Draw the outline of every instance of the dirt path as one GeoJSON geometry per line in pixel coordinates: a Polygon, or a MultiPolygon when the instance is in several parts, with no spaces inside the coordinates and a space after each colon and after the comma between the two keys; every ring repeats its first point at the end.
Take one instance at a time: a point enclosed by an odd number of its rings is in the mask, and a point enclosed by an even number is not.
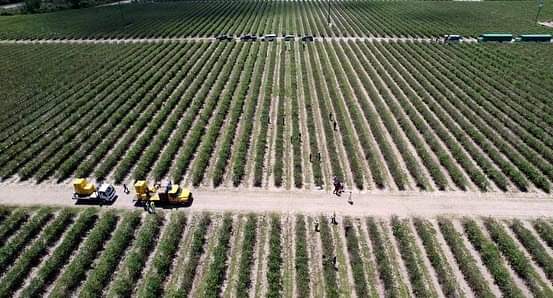
{"type": "MultiPolygon", "coordinates": [[[[355,192],[353,195],[354,205],[348,204],[346,198],[333,196],[330,192],[301,190],[295,191],[240,190],[230,189],[200,189],[193,190],[195,200],[189,209],[195,211],[219,211],[264,212],[319,214],[334,211],[340,215],[364,216],[368,215],[379,216],[424,216],[431,217],[439,215],[464,216],[481,216],[535,218],[542,216],[553,216],[553,201],[551,195],[536,193],[488,193],[466,192],[397,192],[377,191],[355,192]]],[[[71,185],[49,184],[0,184],[0,204],[15,205],[44,205],[75,206],[75,202],[71,199],[72,189],[71,185]]],[[[118,200],[108,208],[136,208],[132,201],[134,194],[125,195],[121,187],[117,186],[118,200]]]]}

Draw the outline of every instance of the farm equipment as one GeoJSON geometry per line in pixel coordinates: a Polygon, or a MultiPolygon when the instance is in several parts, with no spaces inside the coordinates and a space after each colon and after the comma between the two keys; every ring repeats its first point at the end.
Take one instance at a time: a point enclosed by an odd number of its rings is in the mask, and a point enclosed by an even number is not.
{"type": "Polygon", "coordinates": [[[73,200],[81,200],[96,201],[108,203],[113,202],[117,197],[115,189],[111,184],[107,184],[103,183],[98,185],[95,185],[83,178],[78,178],[73,181],[74,192],[73,195],[73,200]]]}
{"type": "Polygon", "coordinates": [[[156,204],[179,205],[190,205],[193,199],[192,194],[187,188],[183,188],[178,185],[173,184],[169,181],[164,182],[162,185],[157,185],[154,187],[150,187],[146,181],[140,180],[134,184],[136,195],[135,203],[139,205],[142,205],[146,208],[150,208],[156,204]]]}

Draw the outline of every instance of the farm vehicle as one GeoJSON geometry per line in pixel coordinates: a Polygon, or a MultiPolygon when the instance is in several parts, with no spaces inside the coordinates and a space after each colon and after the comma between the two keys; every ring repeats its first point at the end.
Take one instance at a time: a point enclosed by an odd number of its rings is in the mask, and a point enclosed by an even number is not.
{"type": "Polygon", "coordinates": [[[83,178],[78,178],[73,181],[74,192],[73,195],[73,199],[79,201],[90,201],[106,203],[110,203],[114,201],[117,197],[115,189],[113,186],[114,185],[103,183],[96,185],[83,178]]]}
{"type": "Polygon", "coordinates": [[[153,211],[155,204],[163,205],[184,206],[188,206],[193,202],[192,194],[189,189],[181,187],[169,181],[150,187],[147,182],[148,181],[140,180],[135,182],[134,186],[136,194],[136,198],[134,200],[137,205],[144,206],[145,209],[149,211],[153,211]]]}

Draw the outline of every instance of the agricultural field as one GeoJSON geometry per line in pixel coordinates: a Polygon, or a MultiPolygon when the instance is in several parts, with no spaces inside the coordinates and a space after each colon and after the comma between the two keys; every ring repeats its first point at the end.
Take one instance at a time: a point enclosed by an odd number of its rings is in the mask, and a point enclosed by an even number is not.
{"type": "MultiPolygon", "coordinates": [[[[126,5],[63,11],[43,14],[0,17],[0,39],[74,38],[203,37],[224,33],[231,34],[309,34],[317,36],[407,36],[430,37],[446,34],[462,34],[475,37],[484,32],[542,33],[547,32],[551,33],[553,29],[536,25],[536,1],[487,1],[470,3],[450,1],[268,1],[191,1],[131,4],[126,5]],[[327,25],[329,2],[332,27],[327,25]]],[[[545,5],[539,19],[546,21],[553,21],[553,6],[545,5]]]]}
{"type": "Polygon", "coordinates": [[[503,296],[526,297],[530,296],[549,297],[553,296],[553,221],[547,218],[533,219],[478,218],[358,217],[337,216],[335,225],[328,215],[316,216],[293,214],[216,213],[165,211],[149,214],[126,210],[102,210],[95,208],[29,208],[1,207],[0,216],[0,297],[35,297],[39,296],[106,297],[136,296],[141,297],[386,297],[486,297],[503,296]]]}
{"type": "Polygon", "coordinates": [[[333,175],[345,182],[348,188],[362,190],[446,190],[550,193],[553,180],[553,162],[552,47],[548,45],[482,45],[329,39],[312,43],[294,42],[229,42],[197,41],[146,44],[97,44],[0,45],[2,70],[2,102],[5,112],[0,117],[0,176],[6,181],[66,182],[73,177],[88,177],[122,184],[137,179],[161,180],[166,179],[201,188],[330,189],[333,175]],[[27,75],[28,84],[16,84],[27,75]]]}

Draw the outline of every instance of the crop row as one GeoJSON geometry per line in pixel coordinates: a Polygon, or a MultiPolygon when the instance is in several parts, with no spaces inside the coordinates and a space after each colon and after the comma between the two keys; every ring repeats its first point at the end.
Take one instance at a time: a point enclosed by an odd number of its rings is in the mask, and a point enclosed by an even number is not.
{"type": "Polygon", "coordinates": [[[210,255],[211,261],[205,275],[205,279],[202,294],[201,292],[202,297],[218,297],[220,293],[222,285],[224,281],[225,274],[227,267],[228,252],[230,247],[230,239],[233,232],[233,218],[228,214],[223,217],[223,222],[219,230],[217,245],[210,255]]]}
{"type": "Polygon", "coordinates": [[[267,270],[266,274],[267,282],[267,297],[271,298],[280,297],[282,289],[282,277],[281,273],[283,260],[282,255],[282,236],[281,238],[282,227],[280,217],[273,215],[270,222],[269,249],[269,254],[267,258],[267,270]]]}
{"type": "Polygon", "coordinates": [[[238,271],[238,277],[236,293],[236,297],[244,297],[248,294],[248,290],[251,286],[251,273],[252,267],[254,260],[254,249],[257,242],[257,218],[253,215],[249,215],[244,229],[244,233],[241,253],[240,256],[240,261],[238,271]]]}

